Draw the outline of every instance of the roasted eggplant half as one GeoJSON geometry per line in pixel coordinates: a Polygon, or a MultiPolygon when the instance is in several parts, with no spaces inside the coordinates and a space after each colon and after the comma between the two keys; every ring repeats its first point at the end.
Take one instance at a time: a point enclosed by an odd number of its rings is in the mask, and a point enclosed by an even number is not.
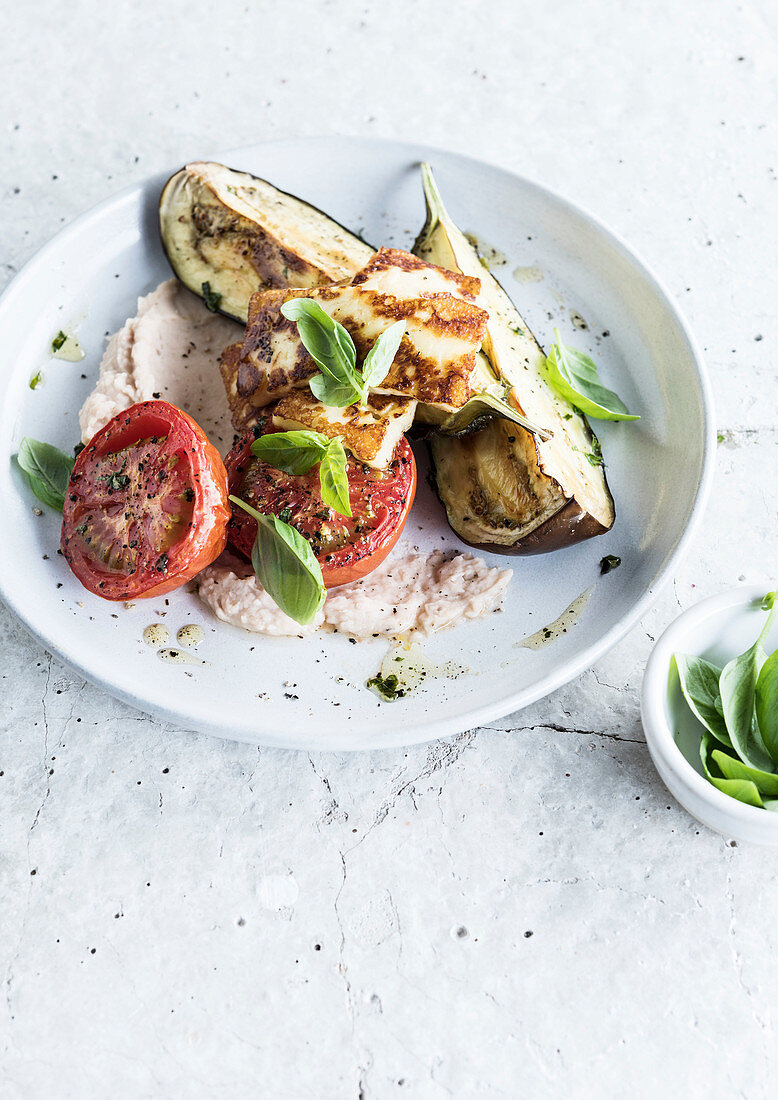
{"type": "Polygon", "coordinates": [[[163,245],[175,274],[187,288],[204,299],[209,307],[246,324],[250,296],[259,289],[289,287],[310,288],[348,280],[364,266],[376,250],[316,208],[256,177],[212,162],[198,162],[187,165],[169,179],[162,192],[159,207],[160,228],[163,245]]]}
{"type": "Polygon", "coordinates": [[[531,422],[547,430],[533,434],[506,419],[496,418],[479,430],[463,436],[434,435],[430,443],[438,491],[452,528],[467,542],[487,550],[511,553],[537,553],[553,550],[607,531],[615,520],[614,504],[605,478],[599,446],[584,416],[549,387],[544,370],[545,354],[505,291],[482,263],[476,248],[448,216],[428,164],[421,166],[428,217],[412,251],[429,262],[481,280],[481,288],[475,302],[490,314],[482,350],[494,378],[502,385],[506,401],[531,422]]]}

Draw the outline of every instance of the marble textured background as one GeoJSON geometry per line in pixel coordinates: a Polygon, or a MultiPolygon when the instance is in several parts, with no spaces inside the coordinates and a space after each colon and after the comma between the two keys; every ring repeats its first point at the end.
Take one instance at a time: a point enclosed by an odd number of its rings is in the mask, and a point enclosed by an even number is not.
{"type": "Polygon", "coordinates": [[[63,224],[119,187],[212,150],[290,134],[345,133],[419,140],[460,150],[535,177],[589,208],[629,240],[668,284],[705,347],[719,409],[720,443],[713,500],[687,561],[643,622],[596,668],[543,702],[484,729],[402,752],[332,756],[257,750],[160,725],[73,678],[0,609],[0,1042],[0,1091],[6,1097],[272,1097],[298,1098],[579,1097],[763,1097],[774,1087],[778,885],[775,853],[731,844],[697,825],[667,794],[650,764],[639,720],[639,685],[651,643],[681,608],[741,580],[774,585],[778,457],[776,430],[778,10],[769,0],[636,4],[595,0],[392,3],[313,0],[304,5],[136,1],[132,6],[43,0],[24,7],[6,3],[0,58],[4,89],[0,111],[0,284],[63,224]]]}

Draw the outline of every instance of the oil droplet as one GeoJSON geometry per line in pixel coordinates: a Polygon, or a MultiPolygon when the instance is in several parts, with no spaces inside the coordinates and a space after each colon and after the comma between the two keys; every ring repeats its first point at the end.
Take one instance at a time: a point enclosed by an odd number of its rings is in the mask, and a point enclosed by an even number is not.
{"type": "Polygon", "coordinates": [[[516,281],[520,283],[533,283],[543,281],[545,275],[542,269],[539,265],[517,266],[513,272],[513,276],[516,281]]]}
{"type": "Polygon", "coordinates": [[[403,698],[418,689],[430,678],[442,677],[453,679],[469,670],[453,662],[448,662],[438,665],[429,661],[418,642],[396,645],[385,656],[378,674],[366,682],[366,686],[386,701],[392,701],[403,698]]]}
{"type": "Polygon", "coordinates": [[[78,362],[85,358],[86,353],[74,335],[60,329],[53,338],[51,342],[51,356],[68,362],[78,362]]]}
{"type": "Polygon", "coordinates": [[[144,629],[142,634],[143,640],[147,645],[156,647],[169,643],[169,632],[167,628],[161,624],[154,623],[149,625],[144,629]]]}
{"type": "Polygon", "coordinates": [[[208,662],[197,658],[191,654],[174,648],[165,648],[157,650],[157,656],[167,663],[177,665],[204,665],[208,662]]]}
{"type": "Polygon", "coordinates": [[[197,647],[204,639],[204,629],[198,624],[193,623],[182,626],[178,631],[176,637],[178,644],[186,647],[193,648],[197,647]]]}
{"type": "Polygon", "coordinates": [[[516,648],[540,649],[551,643],[567,631],[578,620],[590,601],[592,589],[591,586],[578,596],[554,621],[533,634],[514,644],[516,648]]]}
{"type": "Polygon", "coordinates": [[[482,266],[488,270],[508,264],[508,257],[500,250],[483,239],[480,235],[470,232],[464,234],[471,244],[477,249],[482,266]]]}

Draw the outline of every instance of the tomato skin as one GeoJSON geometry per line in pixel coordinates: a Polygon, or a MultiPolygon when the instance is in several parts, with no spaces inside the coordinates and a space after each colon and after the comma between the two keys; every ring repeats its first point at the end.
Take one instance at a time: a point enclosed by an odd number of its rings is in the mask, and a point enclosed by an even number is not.
{"type": "MultiPolygon", "coordinates": [[[[345,526],[363,528],[339,547],[319,547],[322,515],[329,510],[323,505],[318,489],[318,466],[303,476],[287,475],[254,458],[250,449],[255,437],[252,431],[238,440],[225,459],[231,494],[244,499],[260,512],[278,515],[289,505],[292,511],[289,521],[309,540],[320,564],[325,588],[332,588],[361,579],[383,562],[400,537],[415,496],[417,477],[414,455],[405,437],[399,441],[391,469],[385,472],[371,470],[350,457],[348,465],[349,493],[354,520],[341,520],[345,526]],[[372,505],[372,516],[364,519],[366,502],[372,505]]],[[[249,559],[256,534],[256,521],[236,505],[228,527],[228,539],[231,546],[249,559]]],[[[277,430],[269,427],[262,435],[277,430]]]]}
{"type": "Polygon", "coordinates": [[[226,471],[220,456],[198,424],[184,412],[165,401],[141,402],[115,416],[94,436],[77,457],[66,494],[60,549],[77,578],[90,592],[109,600],[131,600],[161,596],[183,585],[219,556],[226,544],[229,509],[226,471]]]}

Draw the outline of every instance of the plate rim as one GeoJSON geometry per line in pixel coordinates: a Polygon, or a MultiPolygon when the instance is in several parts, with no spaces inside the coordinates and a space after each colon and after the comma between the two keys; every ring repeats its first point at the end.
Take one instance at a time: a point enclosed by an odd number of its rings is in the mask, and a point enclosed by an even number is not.
{"type": "MultiPolygon", "coordinates": [[[[343,735],[331,736],[326,746],[302,733],[296,736],[294,746],[274,735],[273,728],[255,727],[250,740],[212,722],[190,723],[190,717],[163,706],[146,704],[131,692],[114,685],[61,650],[47,638],[45,631],[29,624],[6,576],[0,570],[0,598],[13,616],[49,652],[78,675],[128,705],[172,725],[226,739],[296,751],[362,752],[420,744],[480,727],[486,723],[526,708],[583,674],[613,648],[651,608],[687,552],[701,522],[710,495],[715,469],[715,404],[704,356],[683,312],[653,268],[616,232],[588,209],[533,178],[483,159],[440,147],[414,142],[339,134],[338,140],[356,146],[375,145],[405,150],[416,149],[501,175],[505,180],[527,186],[594,228],[622,257],[639,270],[666,311],[673,317],[688,350],[698,391],[703,425],[700,475],[686,524],[673,548],[651,582],[629,611],[594,643],[533,684],[495,702],[469,711],[464,722],[426,716],[405,727],[400,741],[386,732],[367,745],[355,745],[349,741],[350,732],[344,727],[343,735]]],[[[152,181],[164,175],[161,170],[120,189],[82,211],[35,252],[10,281],[0,297],[0,332],[12,308],[15,295],[22,293],[36,268],[71,238],[78,235],[82,225],[109,208],[117,206],[131,196],[142,196],[152,181]]],[[[292,135],[205,154],[199,159],[213,159],[225,163],[267,148],[304,143],[316,144],[333,140],[327,135],[292,135]]]]}

